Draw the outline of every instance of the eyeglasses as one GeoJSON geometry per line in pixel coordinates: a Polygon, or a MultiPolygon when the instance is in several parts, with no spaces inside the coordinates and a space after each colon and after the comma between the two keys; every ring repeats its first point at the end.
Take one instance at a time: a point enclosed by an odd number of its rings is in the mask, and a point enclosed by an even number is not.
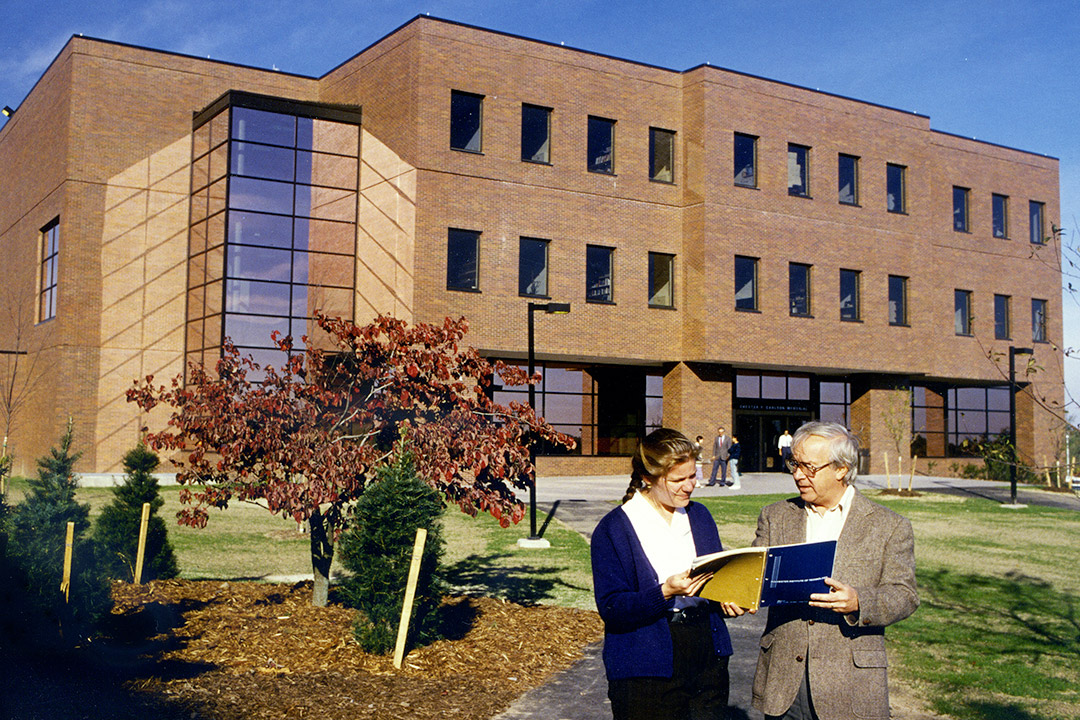
{"type": "Polygon", "coordinates": [[[833,465],[833,462],[829,462],[816,467],[810,464],[799,461],[792,458],[785,459],[785,464],[789,471],[794,474],[797,470],[801,470],[807,478],[812,479],[815,477],[816,473],[827,467],[833,465]]]}

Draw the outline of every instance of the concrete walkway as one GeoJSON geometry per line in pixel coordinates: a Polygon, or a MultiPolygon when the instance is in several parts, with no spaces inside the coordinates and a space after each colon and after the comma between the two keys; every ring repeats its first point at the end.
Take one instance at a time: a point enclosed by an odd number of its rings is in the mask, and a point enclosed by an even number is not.
{"type": "MultiPolygon", "coordinates": [[[[583,659],[542,686],[525,694],[494,720],[611,720],[610,704],[606,697],[607,685],[600,653],[601,643],[595,643],[587,648],[583,659]]],[[[627,488],[628,476],[565,477],[539,478],[537,482],[537,507],[589,538],[597,522],[618,503],[627,488]]],[[[762,715],[750,707],[750,690],[757,658],[757,650],[766,612],[727,620],[735,651],[730,666],[731,688],[731,720],[760,720],[762,715]]],[[[1009,484],[974,480],[916,476],[913,481],[912,490],[982,497],[1004,503],[1010,500],[1009,484]]],[[[794,485],[790,475],[776,473],[742,474],[741,489],[714,487],[697,489],[694,497],[787,493],[794,494],[794,485]]],[[[1068,493],[1049,493],[1020,486],[1017,499],[1019,504],[1059,507],[1080,511],[1080,498],[1068,493]]],[[[863,489],[881,489],[886,487],[885,475],[858,476],[857,486],[863,489]]],[[[893,720],[923,720],[929,716],[908,712],[894,712],[893,720]]],[[[1003,508],[1002,512],[1016,512],[1010,508],[1003,508]]],[[[892,477],[892,486],[896,487],[897,479],[892,477]]],[[[527,493],[521,499],[528,502],[527,493]]]]}

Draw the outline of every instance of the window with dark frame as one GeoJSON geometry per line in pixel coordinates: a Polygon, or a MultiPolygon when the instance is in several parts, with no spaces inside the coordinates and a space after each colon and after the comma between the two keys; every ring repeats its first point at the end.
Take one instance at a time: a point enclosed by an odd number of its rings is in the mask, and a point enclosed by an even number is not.
{"type": "Polygon", "coordinates": [[[757,187],[756,164],[756,151],[758,138],[756,136],[735,132],[733,144],[734,162],[734,184],[743,187],[757,187]]]}
{"type": "Polygon", "coordinates": [[[860,300],[860,272],[855,270],[840,269],[840,320],[845,321],[859,321],[861,317],[860,300]]]}
{"type": "Polygon", "coordinates": [[[954,324],[955,334],[961,336],[972,336],[972,292],[958,289],[954,291],[954,324]]]}
{"type": "Polygon", "coordinates": [[[674,307],[674,264],[675,256],[670,254],[650,252],[648,256],[649,288],[649,299],[648,303],[650,307],[669,308],[674,307]]]}
{"type": "Polygon", "coordinates": [[[675,141],[675,132],[658,128],[651,128],[649,130],[649,171],[650,179],[657,182],[674,183],[675,141]]]}
{"type": "Polygon", "coordinates": [[[586,301],[593,303],[613,303],[613,262],[614,248],[594,245],[586,245],[586,301]]]}
{"type": "Polygon", "coordinates": [[[1047,301],[1043,299],[1032,299],[1031,303],[1032,311],[1032,342],[1047,342],[1047,301]]]}
{"type": "Polygon", "coordinates": [[[37,322],[43,322],[56,316],[58,277],[59,229],[59,218],[56,218],[40,229],[41,242],[38,315],[37,322]]]}
{"type": "Polygon", "coordinates": [[[479,291],[478,277],[480,232],[476,231],[451,228],[448,231],[447,260],[447,277],[446,284],[448,290],[479,291]]]}
{"type": "Polygon", "coordinates": [[[840,204],[858,205],[858,167],[859,157],[846,154],[838,154],[838,200],[840,204]]]}
{"type": "Polygon", "coordinates": [[[891,275],[888,278],[888,320],[890,325],[899,326],[908,326],[907,289],[907,277],[891,275]]]}
{"type": "Polygon", "coordinates": [[[478,153],[482,152],[482,118],[483,96],[459,91],[451,91],[450,147],[455,150],[478,153]]]}
{"type": "Polygon", "coordinates": [[[1000,194],[992,194],[992,233],[995,238],[1008,238],[1008,197],[1000,194]]]}
{"type": "Polygon", "coordinates": [[[548,298],[548,258],[549,240],[521,237],[519,241],[519,296],[548,298]]]}
{"type": "Polygon", "coordinates": [[[799,263],[789,263],[789,301],[790,315],[800,317],[811,317],[811,265],[799,263]]]}
{"type": "Polygon", "coordinates": [[[809,178],[809,171],[808,167],[810,148],[806,146],[788,143],[788,189],[789,195],[804,197],[810,197],[809,178]]]}
{"type": "Polygon", "coordinates": [[[273,332],[292,337],[297,351],[302,351],[304,335],[313,335],[315,307],[333,316],[352,319],[355,305],[356,221],[359,169],[360,113],[339,107],[232,92],[194,117],[190,183],[191,191],[185,329],[185,363],[212,364],[220,355],[224,337],[261,365],[281,362],[281,349],[271,337],[273,332]]]}
{"type": "Polygon", "coordinates": [[[1011,335],[1011,300],[1010,296],[994,294],[994,310],[995,338],[1005,340],[1010,339],[1011,335]]]}
{"type": "Polygon", "coordinates": [[[953,226],[955,231],[962,232],[969,232],[969,204],[968,204],[970,189],[954,185],[953,190],[953,226]]]}
{"type": "Polygon", "coordinates": [[[887,195],[887,210],[891,213],[906,213],[906,166],[889,163],[886,169],[887,195]]]}
{"type": "Polygon", "coordinates": [[[553,111],[549,108],[522,103],[521,130],[521,160],[527,162],[545,164],[550,164],[551,115],[553,111]]]}
{"type": "Polygon", "coordinates": [[[589,172],[608,174],[614,174],[614,141],[615,121],[608,119],[589,115],[587,122],[587,168],[589,172]]]}
{"type": "Polygon", "coordinates": [[[1030,235],[1030,243],[1040,245],[1045,244],[1046,240],[1044,232],[1044,203],[1033,201],[1029,201],[1030,235]]]}
{"type": "Polygon", "coordinates": [[[734,259],[735,310],[754,311],[758,310],[757,272],[758,258],[737,255],[734,259]]]}

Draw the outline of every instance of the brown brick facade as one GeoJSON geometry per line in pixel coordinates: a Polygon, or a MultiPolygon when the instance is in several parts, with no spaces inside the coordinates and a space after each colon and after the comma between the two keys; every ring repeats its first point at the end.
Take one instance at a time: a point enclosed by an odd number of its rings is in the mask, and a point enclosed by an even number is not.
{"type": "MultiPolygon", "coordinates": [[[[317,80],[74,37],[0,133],[0,239],[5,255],[2,284],[31,299],[37,290],[38,229],[59,216],[61,245],[57,319],[28,328],[47,372],[18,414],[11,441],[22,473],[55,441],[69,413],[75,419],[86,472],[113,472],[145,422],[122,397],[134,379],[152,373],[162,380],[179,372],[183,350],[192,115],[230,89],[363,108],[357,235],[356,314],[361,321],[381,311],[424,322],[463,314],[471,323],[470,342],[492,357],[525,358],[526,299],[518,296],[518,242],[522,236],[549,240],[549,296],[573,306],[570,316],[536,317],[537,358],[573,364],[644,367],[664,376],[663,422],[710,438],[718,423],[737,428],[740,404],[733,385],[738,372],[778,371],[852,382],[851,425],[860,431],[875,473],[888,436],[886,410],[908,383],[989,384],[1005,380],[1008,345],[1030,346],[1030,299],[1048,300],[1048,343],[1037,343],[1033,391],[1050,403],[1062,403],[1060,277],[1056,244],[1032,246],[1027,235],[1027,201],[1044,202],[1047,231],[1059,218],[1058,166],[1055,159],[936,132],[922,116],[705,66],[677,72],[420,17],[317,80]],[[480,231],[479,293],[446,290],[447,228],[480,231]],[[481,153],[449,149],[450,94],[453,89],[484,96],[481,153]],[[520,161],[521,103],[551,107],[551,164],[520,161]],[[590,114],[615,120],[615,172],[610,175],[586,172],[586,122],[590,114]],[[586,303],[585,246],[614,247],[614,304],[586,303]],[[675,255],[675,308],[648,307],[648,253],[675,255]],[[675,183],[652,182],[648,177],[649,127],[676,132],[675,183]],[[734,256],[758,257],[758,311],[735,312],[734,256]],[[757,187],[734,185],[732,139],[735,132],[757,136],[757,187]],[[791,317],[788,308],[788,263],[811,265],[811,317],[791,317]],[[787,143],[810,147],[810,198],[788,196],[787,143]],[[861,272],[861,321],[839,320],[839,270],[861,272]],[[837,203],[837,154],[858,156],[859,203],[837,203]],[[908,325],[888,325],[888,276],[908,277],[908,325]],[[886,211],[885,164],[906,167],[906,213],[886,211]],[[974,334],[958,337],[953,331],[953,292],[958,288],[974,293],[974,334]],[[1012,297],[1012,340],[993,340],[993,294],[1012,297]],[[952,186],[971,188],[970,233],[952,230],[952,186]],[[991,193],[1009,196],[1009,238],[991,236],[991,193]]],[[[1035,402],[1018,401],[1019,447],[1031,459],[1052,455],[1054,417],[1035,402]]],[[[541,475],[603,474],[627,471],[625,457],[541,457],[541,475]]]]}

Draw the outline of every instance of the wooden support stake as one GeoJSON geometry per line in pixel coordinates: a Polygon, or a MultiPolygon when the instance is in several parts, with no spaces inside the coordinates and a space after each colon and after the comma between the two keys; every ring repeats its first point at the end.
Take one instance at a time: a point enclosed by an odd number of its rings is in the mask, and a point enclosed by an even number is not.
{"type": "Polygon", "coordinates": [[[918,457],[916,454],[912,459],[911,469],[909,477],[908,490],[910,492],[912,491],[913,479],[914,474],[915,474],[918,457]]]}
{"type": "Polygon", "coordinates": [[[137,555],[134,573],[134,584],[141,584],[141,579],[144,563],[145,547],[147,535],[150,510],[150,502],[145,502],[142,507],[141,519],[140,526],[137,549],[137,555]]]}
{"type": "Polygon", "coordinates": [[[393,662],[395,668],[400,669],[405,655],[405,647],[419,573],[424,546],[426,542],[427,530],[423,528],[418,528],[416,535],[407,583],[405,597],[397,637],[393,662]]]}
{"type": "Polygon", "coordinates": [[[884,459],[885,471],[887,482],[887,489],[891,489],[891,478],[890,474],[888,456],[888,452],[884,452],[883,455],[884,459]]]}
{"type": "Polygon", "coordinates": [[[62,582],[60,587],[61,591],[64,595],[65,603],[68,603],[69,598],[73,547],[74,523],[69,521],[66,526],[65,552],[64,558],[62,582]]]}

